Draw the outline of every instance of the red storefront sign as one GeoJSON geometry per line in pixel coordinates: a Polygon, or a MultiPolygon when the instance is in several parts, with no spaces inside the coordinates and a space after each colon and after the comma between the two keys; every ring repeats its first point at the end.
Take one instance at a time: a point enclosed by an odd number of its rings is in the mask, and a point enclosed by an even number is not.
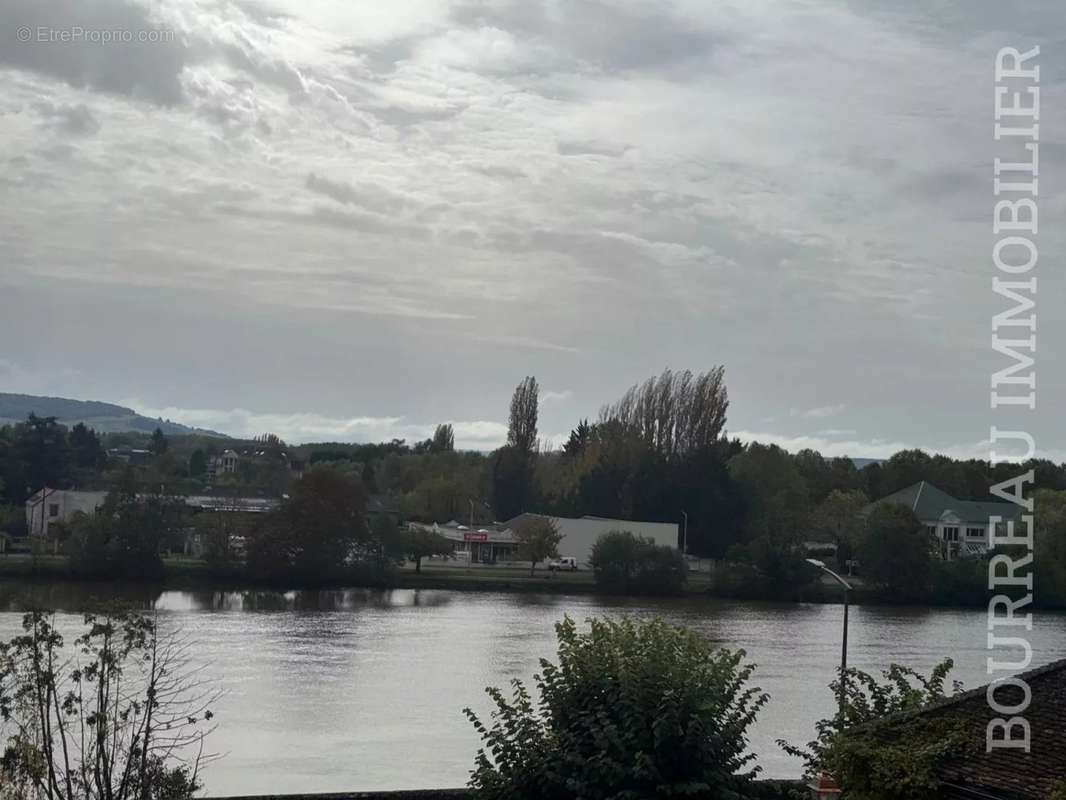
{"type": "Polygon", "coordinates": [[[488,534],[483,532],[466,532],[464,535],[464,541],[473,542],[488,542],[488,534]]]}

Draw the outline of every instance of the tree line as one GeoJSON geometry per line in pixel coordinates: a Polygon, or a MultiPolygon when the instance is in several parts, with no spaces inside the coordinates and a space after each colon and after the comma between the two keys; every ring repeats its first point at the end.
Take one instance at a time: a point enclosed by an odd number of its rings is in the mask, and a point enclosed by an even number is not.
{"type": "MultiPolygon", "coordinates": [[[[347,478],[352,497],[384,497],[402,518],[429,523],[454,520],[473,525],[509,520],[527,511],[549,516],[585,516],[675,522],[687,529],[684,543],[689,554],[750,564],[760,582],[786,591],[810,578],[802,562],[807,541],[834,543],[842,565],[863,545],[857,513],[872,501],[924,479],[959,499],[988,500],[988,487],[1013,475],[1017,465],[955,459],[910,449],[860,467],[849,457],[828,458],[809,448],[792,454],[777,446],[729,438],[726,428],[729,399],[722,366],[699,373],[667,370],[633,386],[591,419],[578,420],[560,449],[549,446],[539,433],[540,387],[534,375],[520,381],[511,397],[507,442],[491,453],[457,451],[453,427],[444,422],[425,440],[410,444],[402,440],[364,444],[336,443],[292,446],[269,434],[253,442],[223,442],[249,453],[246,472],[216,480],[216,491],[227,479],[233,492],[272,485],[274,496],[293,492],[299,471],[327,467],[347,478]]],[[[0,528],[17,531],[24,517],[23,503],[30,492],[45,485],[61,488],[104,477],[110,487],[129,477],[143,491],[181,493],[201,467],[206,445],[201,437],[125,437],[151,451],[151,463],[127,469],[108,462],[103,438],[81,425],[68,429],[50,418],[30,417],[25,423],[0,429],[0,528]]],[[[1066,465],[1035,459],[1028,463],[1049,513],[1042,526],[1053,569],[1066,574],[1066,554],[1058,554],[1065,529],[1066,465]]],[[[955,565],[953,574],[936,582],[965,590],[977,580],[955,565]]],[[[881,556],[867,548],[865,563],[870,569],[881,556]]],[[[277,561],[288,550],[262,548],[277,561]]],[[[296,565],[306,559],[299,552],[284,557],[296,565]]]]}

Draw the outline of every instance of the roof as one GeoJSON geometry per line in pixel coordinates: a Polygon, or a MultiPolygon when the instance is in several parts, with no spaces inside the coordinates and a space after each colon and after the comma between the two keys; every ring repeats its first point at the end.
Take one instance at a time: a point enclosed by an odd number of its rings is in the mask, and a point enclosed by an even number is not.
{"type": "MultiPolygon", "coordinates": [[[[994,714],[988,703],[985,687],[967,693],[932,712],[962,717],[974,724],[971,736],[978,748],[974,755],[945,764],[939,775],[946,784],[959,789],[971,790],[977,789],[1003,798],[1046,799],[1060,781],[1066,780],[1066,658],[1021,675],[1032,691],[1031,703],[1022,716],[1029,722],[1031,731],[1031,747],[1028,753],[1018,749],[995,749],[989,753],[985,752],[986,729],[990,720],[1001,715],[994,714]]],[[[1005,706],[1022,703],[1023,690],[1016,686],[1006,686],[996,691],[997,701],[1005,706]]]]}
{"type": "MultiPolygon", "coordinates": [[[[1028,722],[1031,730],[1030,750],[999,748],[986,753],[986,731],[990,720],[1007,715],[997,714],[990,708],[987,697],[987,685],[951,697],[924,709],[898,713],[862,728],[882,729],[910,721],[938,719],[956,719],[963,722],[966,741],[966,753],[948,759],[938,769],[938,776],[951,797],[993,800],[1045,800],[1060,781],[1066,780],[1066,658],[1019,675],[1032,691],[1030,706],[1021,714],[1028,722]]],[[[996,701],[1006,707],[1022,703],[1023,691],[1019,686],[1008,685],[996,690],[996,701]]]]}
{"type": "Polygon", "coordinates": [[[923,521],[940,521],[947,513],[953,513],[961,523],[978,523],[987,524],[990,516],[998,516],[1004,519],[1015,519],[1021,512],[1021,507],[1014,503],[994,501],[974,501],[957,499],[927,481],[923,480],[871,503],[867,510],[879,505],[890,503],[899,503],[911,508],[917,518],[923,521]]]}

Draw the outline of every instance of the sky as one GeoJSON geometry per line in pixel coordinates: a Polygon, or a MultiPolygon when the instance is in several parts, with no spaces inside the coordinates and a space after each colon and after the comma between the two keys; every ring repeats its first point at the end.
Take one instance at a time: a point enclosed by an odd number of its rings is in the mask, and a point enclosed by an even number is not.
{"type": "Polygon", "coordinates": [[[488,449],[504,440],[510,393],[523,376],[535,374],[542,388],[540,434],[554,443],[629,387],[665,368],[703,370],[723,363],[730,396],[728,434],[836,455],[882,458],[903,447],[987,458],[989,425],[1012,423],[989,409],[989,376],[1006,363],[991,347],[991,317],[1006,304],[991,292],[992,158],[1001,153],[992,135],[993,60],[1001,46],[1042,46],[1037,408],[1014,421],[1035,436],[1041,455],[1066,459],[1060,412],[1066,398],[1063,254],[1066,22],[1059,2],[791,2],[680,0],[358,0],[83,0],[0,0],[0,390],[120,402],[149,414],[242,436],[272,431],[289,441],[423,439],[440,421],[454,424],[458,447],[488,449]]]}

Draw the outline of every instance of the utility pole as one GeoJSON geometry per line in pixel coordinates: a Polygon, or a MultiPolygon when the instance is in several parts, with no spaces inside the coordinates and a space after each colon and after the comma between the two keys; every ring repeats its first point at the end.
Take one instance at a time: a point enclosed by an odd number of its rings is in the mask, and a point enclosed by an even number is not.
{"type": "Polygon", "coordinates": [[[688,515],[686,511],[682,510],[681,512],[684,518],[683,536],[682,545],[682,551],[683,555],[687,556],[687,537],[688,519],[688,515]]]}

